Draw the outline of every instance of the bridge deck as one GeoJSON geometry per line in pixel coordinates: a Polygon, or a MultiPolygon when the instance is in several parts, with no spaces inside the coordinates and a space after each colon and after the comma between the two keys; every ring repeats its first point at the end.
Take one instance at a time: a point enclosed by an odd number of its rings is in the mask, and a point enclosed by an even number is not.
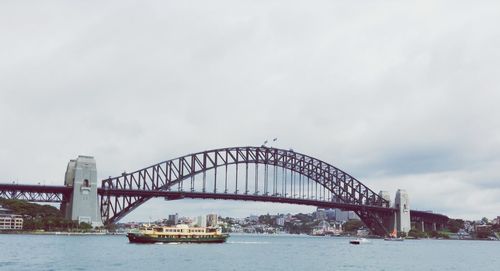
{"type": "MultiPolygon", "coordinates": [[[[397,209],[375,206],[362,206],[351,204],[322,201],[298,198],[288,198],[272,196],[247,194],[217,193],[209,193],[157,190],[153,191],[149,190],[115,189],[104,188],[98,188],[98,195],[127,196],[152,197],[164,197],[169,200],[174,200],[186,198],[197,199],[212,199],[235,200],[282,203],[315,206],[323,208],[337,208],[349,210],[356,210],[360,209],[387,212],[393,212],[397,209]]],[[[38,198],[16,197],[22,199],[40,202],[61,202],[63,197],[41,197],[42,194],[51,194],[70,195],[72,191],[73,187],[61,186],[31,185],[17,184],[5,184],[0,183],[0,197],[11,198],[13,193],[17,195],[30,192],[32,196],[38,195],[38,198]]],[[[416,210],[411,210],[411,216],[416,217],[441,221],[449,218],[440,214],[433,213],[416,210]]]]}
{"type": "Polygon", "coordinates": [[[336,202],[332,202],[290,197],[281,197],[268,195],[254,194],[213,193],[187,192],[184,191],[148,190],[111,189],[105,188],[98,188],[98,195],[125,196],[156,197],[164,197],[169,200],[173,200],[186,198],[197,199],[216,199],[231,200],[254,201],[280,203],[282,203],[315,206],[323,208],[337,208],[349,210],[373,210],[390,213],[395,211],[397,209],[378,206],[368,206],[336,202]]]}

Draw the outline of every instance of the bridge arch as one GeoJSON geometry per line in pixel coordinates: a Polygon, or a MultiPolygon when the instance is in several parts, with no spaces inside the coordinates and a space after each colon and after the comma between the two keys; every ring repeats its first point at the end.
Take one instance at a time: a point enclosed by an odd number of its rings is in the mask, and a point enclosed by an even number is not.
{"type": "MultiPolygon", "coordinates": [[[[165,197],[171,199],[184,198],[205,198],[247,200],[277,202],[309,205],[323,207],[339,208],[355,211],[364,222],[374,233],[384,235],[389,231],[384,225],[384,220],[393,213],[394,209],[390,208],[389,202],[352,176],[334,166],[316,158],[289,150],[265,147],[233,147],[210,150],[191,154],[166,161],[129,173],[103,180],[99,193],[101,197],[101,215],[104,223],[114,223],[148,200],[153,197],[165,197]],[[303,194],[298,196],[285,193],[276,193],[276,168],[292,173],[291,178],[295,175],[299,178],[307,178],[308,182],[313,182],[327,191],[330,197],[307,197],[303,194]],[[267,179],[269,175],[268,168],[273,167],[273,182],[270,190],[266,189],[252,193],[246,188],[243,193],[238,193],[238,170],[244,164],[247,185],[248,179],[249,165],[255,165],[255,171],[262,165],[267,179]],[[222,168],[225,172],[226,189],[222,192],[215,190],[207,190],[204,184],[202,191],[193,191],[196,176],[203,175],[203,182],[207,172],[214,172],[214,181],[217,182],[217,171],[222,168]],[[232,182],[236,181],[236,190],[232,192],[227,191],[228,169],[232,165],[236,171],[236,180],[228,180],[232,182]],[[183,187],[190,187],[187,191],[183,187]],[[190,184],[184,186],[185,182],[190,184]]],[[[281,189],[288,190],[285,173],[281,179],[281,189]]],[[[254,173],[256,185],[258,183],[258,174],[254,173]]],[[[269,180],[263,181],[269,186],[269,180]]],[[[290,187],[294,186],[290,179],[290,187]]]]}

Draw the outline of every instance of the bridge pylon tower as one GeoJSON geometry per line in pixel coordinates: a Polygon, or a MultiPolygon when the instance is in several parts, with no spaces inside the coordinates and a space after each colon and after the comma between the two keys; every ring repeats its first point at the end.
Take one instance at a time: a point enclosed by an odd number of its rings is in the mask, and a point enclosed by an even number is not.
{"type": "Polygon", "coordinates": [[[61,207],[66,219],[90,224],[94,227],[103,225],[99,211],[98,200],[98,193],[97,173],[95,157],[79,155],[77,159],[70,160],[67,166],[65,177],[65,186],[72,187],[72,192],[68,200],[62,203],[61,207]]]}

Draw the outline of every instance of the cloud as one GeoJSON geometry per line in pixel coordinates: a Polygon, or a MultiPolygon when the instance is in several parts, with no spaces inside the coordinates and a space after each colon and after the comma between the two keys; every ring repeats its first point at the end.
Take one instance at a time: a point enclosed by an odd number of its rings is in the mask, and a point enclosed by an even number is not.
{"type": "MultiPolygon", "coordinates": [[[[61,184],[67,161],[81,153],[96,156],[101,179],[185,154],[218,147],[261,144],[266,138],[280,137],[278,147],[291,148],[329,162],[352,174],[375,190],[408,188],[414,207],[434,209],[465,217],[493,216],[500,206],[496,183],[500,176],[495,170],[500,154],[500,122],[498,118],[500,44],[498,4],[493,2],[476,5],[458,1],[417,1],[413,3],[354,3],[315,1],[306,5],[298,1],[237,3],[229,1],[203,2],[116,1],[105,3],[89,1],[83,3],[0,3],[0,179],[28,183],[61,184]],[[411,184],[422,179],[427,181],[421,186],[411,184]],[[437,189],[429,195],[426,185],[437,189]],[[452,187],[453,195],[446,193],[452,187]]],[[[146,217],[147,211],[136,211],[146,217]]]]}

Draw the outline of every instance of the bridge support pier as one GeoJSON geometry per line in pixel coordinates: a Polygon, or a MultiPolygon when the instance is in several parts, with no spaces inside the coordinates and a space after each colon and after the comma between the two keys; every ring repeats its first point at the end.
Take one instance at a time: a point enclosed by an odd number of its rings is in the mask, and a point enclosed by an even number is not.
{"type": "Polygon", "coordinates": [[[98,187],[97,182],[97,176],[96,163],[94,158],[89,156],[78,156],[78,158],[70,161],[67,166],[65,177],[65,186],[72,187],[73,189],[68,201],[61,206],[66,219],[76,221],[79,223],[84,222],[92,225],[93,227],[102,226],[103,224],[101,220],[100,211],[98,204],[98,196],[97,191],[98,187]]]}
{"type": "MultiPolygon", "coordinates": [[[[408,195],[406,191],[402,189],[398,189],[395,196],[394,206],[397,210],[394,214],[384,219],[383,223],[387,230],[392,233],[395,229],[397,233],[402,233],[407,234],[411,229],[411,220],[410,215],[409,200],[408,195]]],[[[390,197],[388,191],[380,191],[378,195],[390,202],[390,197]]],[[[422,229],[424,226],[422,223],[422,229]]]]}
{"type": "Polygon", "coordinates": [[[402,189],[398,189],[396,193],[395,202],[395,208],[397,209],[396,216],[396,220],[397,224],[396,228],[398,233],[403,233],[408,234],[408,233],[411,229],[411,222],[409,204],[409,200],[408,195],[406,191],[402,189]]]}

